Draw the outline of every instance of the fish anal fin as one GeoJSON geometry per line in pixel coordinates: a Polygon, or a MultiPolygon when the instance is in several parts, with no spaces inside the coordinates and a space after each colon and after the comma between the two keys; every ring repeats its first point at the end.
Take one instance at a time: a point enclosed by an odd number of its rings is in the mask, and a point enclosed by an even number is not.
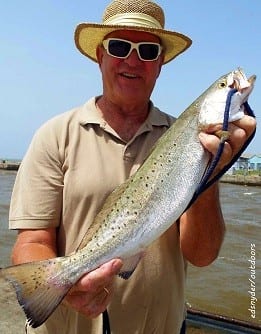
{"type": "Polygon", "coordinates": [[[5,279],[14,289],[17,295],[17,299],[25,314],[29,325],[34,328],[40,326],[53,312],[62,300],[71,287],[70,282],[59,281],[59,276],[55,274],[61,267],[60,262],[56,260],[48,260],[17,265],[0,270],[0,277],[5,279]]]}
{"type": "Polygon", "coordinates": [[[126,280],[131,277],[137,266],[142,257],[143,257],[144,253],[143,252],[134,255],[124,260],[123,265],[119,274],[117,275],[120,277],[126,280]]]}

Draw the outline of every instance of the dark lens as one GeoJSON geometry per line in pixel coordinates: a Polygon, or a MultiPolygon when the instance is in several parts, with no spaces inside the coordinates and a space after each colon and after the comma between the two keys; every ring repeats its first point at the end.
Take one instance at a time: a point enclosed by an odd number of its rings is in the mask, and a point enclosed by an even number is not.
{"type": "Polygon", "coordinates": [[[140,45],[139,46],[139,50],[141,58],[143,58],[145,60],[155,60],[157,58],[159,50],[159,46],[154,44],[142,44],[140,45]]]}
{"type": "Polygon", "coordinates": [[[130,50],[131,46],[128,42],[116,40],[110,40],[109,43],[108,50],[109,48],[109,53],[117,57],[126,57],[130,50]]]}

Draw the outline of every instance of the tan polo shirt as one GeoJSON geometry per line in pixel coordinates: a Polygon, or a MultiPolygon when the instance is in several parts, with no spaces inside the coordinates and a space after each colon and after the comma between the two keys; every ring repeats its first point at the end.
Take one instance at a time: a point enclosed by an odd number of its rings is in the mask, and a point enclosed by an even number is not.
{"type": "MultiPolygon", "coordinates": [[[[15,229],[56,227],[58,239],[58,255],[69,254],[77,248],[108,194],[118,185],[123,182],[138,169],[159,137],[170,127],[174,119],[151,105],[149,116],[129,143],[124,142],[104,120],[95,105],[95,98],[92,98],[84,105],[56,117],[44,124],[36,133],[18,171],[10,206],[10,228],[15,229]]],[[[108,309],[113,334],[150,334],[154,333],[165,334],[178,334],[184,317],[184,296],[185,264],[179,246],[179,234],[175,225],[148,247],[146,254],[130,279],[126,281],[116,277],[115,295],[108,309]]],[[[93,320],[89,320],[82,315],[61,304],[51,317],[38,329],[29,329],[29,333],[54,334],[102,334],[101,316],[93,320]]]]}

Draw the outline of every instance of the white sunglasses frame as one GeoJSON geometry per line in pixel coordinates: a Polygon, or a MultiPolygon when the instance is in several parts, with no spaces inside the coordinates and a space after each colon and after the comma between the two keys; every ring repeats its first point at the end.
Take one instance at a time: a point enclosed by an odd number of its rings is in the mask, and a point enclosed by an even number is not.
{"type": "Polygon", "coordinates": [[[136,43],[128,40],[117,38],[110,38],[103,40],[103,42],[102,43],[108,55],[112,56],[112,57],[120,59],[124,59],[128,58],[132,51],[135,49],[140,60],[148,62],[155,61],[158,59],[162,52],[163,48],[161,44],[160,43],[152,42],[140,42],[136,43]],[[112,41],[120,41],[129,43],[131,46],[131,47],[127,55],[123,57],[118,56],[114,55],[109,52],[109,42],[112,41]],[[140,54],[139,50],[139,46],[145,44],[156,45],[159,47],[157,56],[156,57],[156,58],[151,60],[147,59],[143,59],[140,54]]]}

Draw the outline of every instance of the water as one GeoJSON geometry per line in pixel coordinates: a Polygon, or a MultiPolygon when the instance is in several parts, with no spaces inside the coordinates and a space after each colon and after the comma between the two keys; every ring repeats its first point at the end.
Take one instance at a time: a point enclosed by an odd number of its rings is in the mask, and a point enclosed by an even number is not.
{"type": "Polygon", "coordinates": [[[196,308],[210,312],[221,314],[242,320],[255,322],[260,324],[261,318],[260,310],[261,282],[260,276],[261,272],[260,250],[261,240],[260,228],[261,218],[261,187],[251,187],[227,184],[221,184],[221,197],[222,209],[226,223],[226,233],[224,242],[218,258],[214,263],[207,267],[203,268],[198,268],[189,266],[187,285],[187,299],[189,304],[196,308]],[[251,300],[252,302],[252,313],[251,310],[251,300]],[[252,291],[251,290],[251,280],[252,282],[252,291]],[[248,260],[252,259],[252,263],[248,260]]]}
{"type": "Polygon", "coordinates": [[[10,250],[14,242],[17,233],[14,231],[8,231],[8,215],[10,199],[13,186],[16,175],[16,172],[4,171],[0,170],[0,267],[7,266],[10,262],[10,250]]]}
{"type": "MultiPolygon", "coordinates": [[[[261,187],[250,187],[225,184],[221,184],[221,199],[223,212],[226,222],[227,233],[221,251],[217,260],[208,267],[200,268],[189,266],[187,284],[187,301],[193,308],[216,313],[251,322],[260,323],[261,318],[260,314],[261,282],[260,278],[261,270],[260,252],[261,194],[261,187]],[[251,264],[254,269],[250,270],[251,264]],[[252,265],[250,260],[252,255],[252,265]]],[[[11,194],[16,172],[0,171],[0,267],[10,265],[10,251],[16,236],[16,231],[8,231],[8,213],[11,194]]],[[[10,317],[12,317],[12,327],[15,334],[23,332],[23,318],[21,322],[20,308],[16,305],[14,296],[8,291],[8,297],[3,300],[6,293],[0,295],[0,304],[6,303],[4,310],[0,315],[0,333],[10,333],[10,317]]],[[[7,291],[8,287],[0,287],[7,291]]]]}

